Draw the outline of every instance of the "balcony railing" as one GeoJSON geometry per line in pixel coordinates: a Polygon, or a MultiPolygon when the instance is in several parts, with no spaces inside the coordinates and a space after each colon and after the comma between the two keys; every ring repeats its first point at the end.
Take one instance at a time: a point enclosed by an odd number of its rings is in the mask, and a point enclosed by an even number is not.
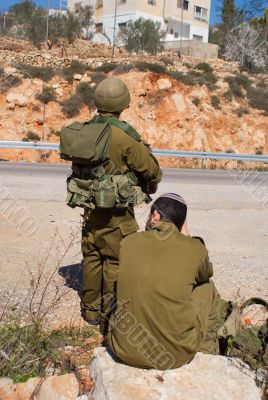
{"type": "Polygon", "coordinates": [[[205,22],[208,22],[208,16],[203,15],[200,13],[194,12],[194,18],[205,22]]]}

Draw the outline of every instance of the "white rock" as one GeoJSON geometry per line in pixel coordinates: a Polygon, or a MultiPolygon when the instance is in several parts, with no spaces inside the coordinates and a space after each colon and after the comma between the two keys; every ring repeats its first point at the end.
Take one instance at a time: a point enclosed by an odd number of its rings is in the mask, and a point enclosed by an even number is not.
{"type": "Polygon", "coordinates": [[[60,84],[58,83],[52,85],[53,89],[55,89],[60,88],[60,84]]]}
{"type": "Polygon", "coordinates": [[[176,93],[172,95],[172,98],[175,104],[176,108],[178,112],[185,112],[186,108],[185,101],[183,95],[179,93],[176,93]]]}
{"type": "Polygon", "coordinates": [[[90,77],[86,74],[82,77],[81,81],[86,83],[90,83],[91,81],[91,77],[90,77]]]}
{"type": "Polygon", "coordinates": [[[157,83],[159,90],[165,90],[169,89],[172,85],[171,81],[169,79],[165,78],[162,78],[158,80],[157,83]]]}
{"type": "Polygon", "coordinates": [[[73,77],[74,80],[81,80],[82,79],[82,75],[80,74],[74,74],[73,77]]]}
{"type": "Polygon", "coordinates": [[[14,110],[15,108],[15,104],[13,103],[9,103],[8,106],[9,111],[10,110],[14,110]]]}
{"type": "Polygon", "coordinates": [[[90,395],[92,400],[191,400],[261,400],[261,394],[254,381],[254,374],[246,365],[236,360],[221,356],[215,356],[206,354],[198,353],[192,362],[180,368],[173,370],[162,371],[138,369],[121,364],[115,362],[104,348],[97,348],[90,365],[90,373],[94,381],[94,387],[90,395]]]}
{"type": "Polygon", "coordinates": [[[42,384],[38,398],[38,400],[75,400],[79,393],[79,385],[77,380],[74,374],[70,373],[65,375],[57,376],[51,376],[46,379],[42,384]]]}
{"type": "Polygon", "coordinates": [[[58,89],[57,87],[55,91],[58,96],[62,97],[63,95],[63,89],[59,87],[58,89]]]}
{"type": "Polygon", "coordinates": [[[12,103],[21,107],[23,107],[27,106],[28,102],[28,98],[27,97],[22,95],[18,93],[9,93],[6,98],[7,102],[12,103]]]}

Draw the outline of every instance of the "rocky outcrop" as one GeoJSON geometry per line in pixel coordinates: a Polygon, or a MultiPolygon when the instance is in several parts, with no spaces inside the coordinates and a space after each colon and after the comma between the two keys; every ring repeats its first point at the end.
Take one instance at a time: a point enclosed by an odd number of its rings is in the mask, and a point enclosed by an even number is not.
{"type": "Polygon", "coordinates": [[[216,356],[198,353],[192,362],[178,369],[164,371],[138,369],[121,364],[114,361],[104,348],[96,348],[90,367],[90,372],[94,382],[94,387],[92,391],[90,399],[101,400],[185,400],[261,400],[261,394],[254,381],[253,374],[246,365],[236,360],[220,356],[216,356]]]}

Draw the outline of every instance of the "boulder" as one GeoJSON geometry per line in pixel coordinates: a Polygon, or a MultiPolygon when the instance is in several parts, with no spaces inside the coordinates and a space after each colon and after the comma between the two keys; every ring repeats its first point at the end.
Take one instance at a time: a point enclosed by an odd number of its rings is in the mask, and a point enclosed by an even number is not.
{"type": "Polygon", "coordinates": [[[76,80],[80,81],[82,79],[82,75],[80,74],[74,74],[73,77],[74,80],[76,80]]]}
{"type": "Polygon", "coordinates": [[[191,400],[205,400],[209,399],[218,400],[261,400],[261,394],[255,383],[253,372],[243,363],[235,359],[230,359],[226,357],[197,353],[192,362],[177,369],[164,371],[139,369],[124,365],[114,361],[107,351],[103,348],[97,348],[90,365],[90,373],[94,381],[94,385],[90,399],[99,400],[191,400]]]}
{"type": "Polygon", "coordinates": [[[54,399],[61,400],[72,400],[76,399],[79,393],[79,385],[77,380],[74,374],[70,373],[69,374],[58,376],[50,376],[43,382],[38,396],[38,400],[50,400],[54,399]]]}
{"type": "Polygon", "coordinates": [[[18,93],[9,93],[6,98],[6,99],[8,103],[12,103],[18,106],[23,107],[27,106],[28,102],[28,101],[27,97],[18,93]]]}
{"type": "Polygon", "coordinates": [[[31,400],[31,398],[35,390],[38,392],[38,386],[40,383],[42,378],[36,377],[28,380],[27,382],[23,383],[18,383],[16,386],[16,396],[18,400],[31,400]]]}
{"type": "Polygon", "coordinates": [[[157,83],[159,90],[168,90],[172,85],[171,81],[168,79],[166,78],[162,78],[158,80],[157,83]]]}

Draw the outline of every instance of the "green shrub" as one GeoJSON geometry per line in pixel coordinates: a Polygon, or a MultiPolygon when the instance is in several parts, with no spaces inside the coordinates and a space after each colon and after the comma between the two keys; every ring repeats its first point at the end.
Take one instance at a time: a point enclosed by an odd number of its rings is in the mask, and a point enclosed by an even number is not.
{"type": "Polygon", "coordinates": [[[259,147],[257,147],[255,151],[255,154],[258,155],[262,155],[263,153],[263,147],[261,146],[259,147]]]}
{"type": "Polygon", "coordinates": [[[63,68],[61,72],[63,75],[64,79],[68,81],[69,83],[73,82],[73,76],[76,74],[83,74],[89,69],[87,65],[77,60],[72,60],[72,61],[69,67],[67,67],[63,68]]]}
{"type": "Polygon", "coordinates": [[[130,63],[126,64],[119,64],[114,71],[114,74],[117,75],[129,72],[130,71],[134,68],[134,64],[130,63]]]}
{"type": "Polygon", "coordinates": [[[50,128],[50,135],[54,135],[58,137],[60,136],[60,132],[62,132],[60,130],[56,130],[52,128],[51,130],[50,128]]]}
{"type": "Polygon", "coordinates": [[[207,63],[203,62],[202,63],[198,63],[195,68],[199,70],[201,70],[207,73],[212,73],[213,71],[212,67],[207,63]]]}
{"type": "Polygon", "coordinates": [[[169,76],[174,79],[181,82],[186,85],[191,86],[195,85],[196,83],[194,77],[190,74],[185,74],[179,71],[172,71],[168,73],[169,76]]]}
{"type": "Polygon", "coordinates": [[[99,72],[108,73],[116,69],[117,68],[117,64],[116,63],[112,63],[106,62],[108,63],[104,63],[100,66],[96,68],[95,69],[96,72],[99,72]]]}
{"type": "Polygon", "coordinates": [[[165,67],[160,64],[156,63],[152,63],[141,61],[137,61],[136,63],[135,61],[135,66],[140,72],[150,71],[154,73],[160,73],[164,74],[167,73],[166,67],[165,67]]]}
{"type": "Polygon", "coordinates": [[[80,82],[78,86],[77,87],[77,95],[82,99],[83,103],[89,107],[90,109],[94,109],[95,108],[94,101],[94,95],[95,89],[85,82],[80,82]]]}
{"type": "Polygon", "coordinates": [[[167,66],[172,66],[174,65],[174,61],[167,57],[164,56],[160,58],[160,61],[167,66]]]}
{"type": "Polygon", "coordinates": [[[227,90],[227,91],[223,93],[224,98],[228,101],[232,101],[233,97],[233,92],[231,90],[227,90]]]}
{"type": "Polygon", "coordinates": [[[41,93],[37,94],[35,97],[36,99],[45,104],[47,104],[52,101],[55,101],[56,97],[55,96],[54,90],[53,88],[48,86],[44,86],[44,87],[41,93]]]}
{"type": "Polygon", "coordinates": [[[214,95],[212,96],[211,97],[211,102],[212,106],[216,109],[220,109],[221,108],[220,104],[220,100],[218,96],[214,95]]]}
{"type": "Polygon", "coordinates": [[[26,136],[21,140],[26,142],[33,141],[39,141],[41,139],[39,135],[34,132],[30,131],[29,130],[26,134],[26,136]]]}
{"type": "Polygon", "coordinates": [[[107,78],[107,75],[105,73],[101,72],[95,72],[91,74],[91,79],[92,83],[98,84],[99,83],[103,80],[107,78]]]}
{"type": "Polygon", "coordinates": [[[218,77],[214,74],[210,72],[205,72],[199,77],[198,82],[198,84],[201,86],[206,85],[210,91],[216,89],[216,84],[218,80],[218,77]]]}
{"type": "Polygon", "coordinates": [[[24,76],[30,78],[37,78],[43,81],[47,82],[52,79],[52,78],[55,74],[55,71],[50,67],[38,67],[26,64],[18,64],[17,67],[24,76]]]}
{"type": "Polygon", "coordinates": [[[16,87],[20,85],[22,81],[21,78],[18,77],[13,75],[7,75],[6,77],[5,73],[1,78],[0,76],[0,93],[4,93],[8,92],[11,88],[16,87]]]}
{"type": "Polygon", "coordinates": [[[227,148],[225,152],[228,153],[235,153],[235,150],[233,148],[229,147],[230,148],[227,148]]]}
{"type": "Polygon", "coordinates": [[[194,97],[192,101],[192,102],[197,108],[200,104],[200,98],[196,97],[194,97]]]}
{"type": "Polygon", "coordinates": [[[254,88],[250,88],[248,91],[248,99],[250,106],[256,109],[262,110],[264,111],[264,115],[268,115],[268,87],[264,86],[262,87],[254,88]]]}
{"type": "Polygon", "coordinates": [[[76,94],[69,97],[69,98],[65,100],[61,103],[62,107],[62,111],[66,117],[71,118],[78,115],[82,106],[83,106],[83,101],[81,97],[78,95],[76,94]]]}
{"type": "Polygon", "coordinates": [[[244,114],[249,114],[249,110],[248,109],[243,107],[239,107],[236,111],[237,114],[240,119],[243,115],[244,114]]]}
{"type": "Polygon", "coordinates": [[[4,68],[0,67],[0,77],[1,79],[4,75],[4,68]]]}
{"type": "Polygon", "coordinates": [[[236,97],[244,97],[244,95],[242,91],[242,88],[249,90],[251,83],[250,79],[246,76],[241,74],[239,74],[232,76],[228,76],[224,78],[224,81],[227,82],[231,91],[235,98],[236,97]]]}
{"type": "Polygon", "coordinates": [[[192,64],[185,62],[187,63],[183,63],[183,67],[184,66],[189,69],[193,68],[192,67],[192,64]]]}
{"type": "Polygon", "coordinates": [[[37,104],[33,104],[32,106],[32,110],[36,112],[40,111],[40,106],[37,104]]]}

